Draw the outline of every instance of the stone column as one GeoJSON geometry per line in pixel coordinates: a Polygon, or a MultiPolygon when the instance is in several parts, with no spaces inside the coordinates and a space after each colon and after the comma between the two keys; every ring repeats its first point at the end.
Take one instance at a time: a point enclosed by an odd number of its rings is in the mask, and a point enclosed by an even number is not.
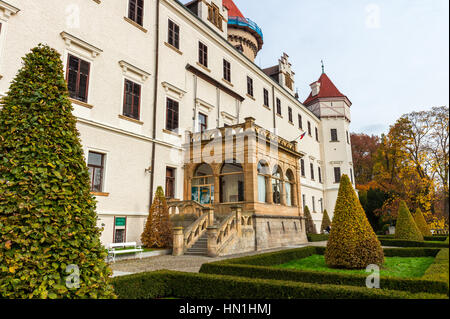
{"type": "Polygon", "coordinates": [[[241,222],[242,214],[242,207],[238,206],[235,206],[231,208],[234,213],[235,213],[236,219],[236,228],[238,236],[239,237],[241,236],[242,232],[242,226],[241,222]]]}
{"type": "Polygon", "coordinates": [[[207,228],[207,235],[208,239],[207,244],[207,248],[208,256],[211,257],[216,257],[218,256],[217,251],[217,240],[218,228],[215,226],[211,226],[207,228]]]}
{"type": "Polygon", "coordinates": [[[271,177],[267,177],[266,180],[266,185],[267,203],[269,204],[273,204],[273,192],[272,183],[272,179],[271,177]]]}
{"type": "Polygon", "coordinates": [[[175,227],[173,230],[173,256],[180,256],[184,254],[184,238],[183,227],[175,227]]]}
{"type": "Polygon", "coordinates": [[[281,199],[281,205],[284,205],[285,206],[287,201],[286,200],[286,196],[285,181],[283,180],[280,181],[281,187],[281,197],[280,195],[281,199]]]}
{"type": "Polygon", "coordinates": [[[219,204],[220,202],[220,177],[219,175],[215,175],[214,178],[214,204],[215,206],[219,204]]]}
{"type": "Polygon", "coordinates": [[[214,211],[213,209],[208,207],[209,208],[204,208],[203,210],[203,214],[208,214],[208,226],[213,226],[214,224],[214,211]]]}

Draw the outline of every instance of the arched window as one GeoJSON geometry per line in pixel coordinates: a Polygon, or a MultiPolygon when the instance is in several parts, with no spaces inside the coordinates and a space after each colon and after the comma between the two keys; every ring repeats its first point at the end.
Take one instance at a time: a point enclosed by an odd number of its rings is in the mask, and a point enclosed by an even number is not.
{"type": "Polygon", "coordinates": [[[272,183],[273,199],[273,203],[276,204],[281,204],[281,195],[282,197],[281,189],[282,181],[283,183],[282,176],[282,172],[281,168],[277,165],[274,166],[272,177],[272,183]]]}
{"type": "Polygon", "coordinates": [[[227,203],[244,202],[244,174],[242,165],[233,160],[232,162],[224,164],[221,171],[220,180],[220,191],[221,203],[227,203]]]}
{"type": "Polygon", "coordinates": [[[294,202],[293,198],[294,194],[293,192],[294,188],[294,176],[291,170],[288,170],[286,174],[285,188],[286,200],[286,205],[289,206],[293,206],[293,202],[294,202]]]}
{"type": "Polygon", "coordinates": [[[201,164],[196,170],[193,177],[192,182],[192,195],[191,199],[200,203],[204,205],[210,205],[214,204],[214,180],[213,171],[211,167],[207,164],[201,164]]]}
{"type": "Polygon", "coordinates": [[[264,203],[268,202],[267,193],[267,187],[266,187],[268,179],[270,175],[270,171],[268,166],[264,161],[260,161],[258,164],[258,201],[262,203],[264,203]]]}

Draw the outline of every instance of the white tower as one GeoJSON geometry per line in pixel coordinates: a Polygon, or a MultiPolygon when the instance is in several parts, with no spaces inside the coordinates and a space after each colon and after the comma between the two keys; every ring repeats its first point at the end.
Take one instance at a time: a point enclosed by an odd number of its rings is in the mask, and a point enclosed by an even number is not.
{"type": "Polygon", "coordinates": [[[353,185],[355,185],[353,162],[351,149],[350,132],[349,128],[351,121],[350,109],[352,104],[350,100],[340,92],[329,78],[323,71],[318,81],[311,84],[311,93],[303,104],[307,107],[321,119],[320,135],[322,158],[323,160],[321,165],[324,187],[324,200],[323,205],[332,219],[339,187],[340,177],[344,174],[348,175],[353,185]]]}

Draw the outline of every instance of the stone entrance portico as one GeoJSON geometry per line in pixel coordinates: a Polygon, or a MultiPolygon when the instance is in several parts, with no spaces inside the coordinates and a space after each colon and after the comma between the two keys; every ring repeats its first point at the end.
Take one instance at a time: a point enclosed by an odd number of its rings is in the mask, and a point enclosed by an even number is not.
{"type": "MultiPolygon", "coordinates": [[[[214,214],[221,222],[217,230],[211,229],[208,237],[211,245],[220,246],[213,249],[216,255],[230,254],[256,250],[260,250],[307,242],[301,202],[299,159],[305,155],[298,151],[296,142],[289,142],[257,126],[253,118],[246,118],[245,123],[199,133],[187,132],[185,148],[184,200],[195,202],[213,210],[214,214]],[[231,237],[222,240],[224,234],[231,237]]],[[[200,236],[207,229],[201,229],[196,235],[200,236]]]]}

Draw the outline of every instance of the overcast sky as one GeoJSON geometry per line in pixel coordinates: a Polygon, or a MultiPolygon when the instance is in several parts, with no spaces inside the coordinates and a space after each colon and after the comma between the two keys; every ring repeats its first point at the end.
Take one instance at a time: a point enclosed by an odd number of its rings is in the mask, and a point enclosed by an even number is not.
{"type": "Polygon", "coordinates": [[[321,73],[321,58],[325,64],[325,71],[341,92],[349,97],[352,102],[352,131],[370,134],[381,134],[402,115],[409,112],[429,109],[434,106],[449,105],[449,0],[293,0],[235,0],[236,4],[245,16],[256,22],[263,30],[265,43],[255,62],[262,67],[274,66],[283,52],[288,53],[296,75],[296,82],[302,102],[310,92],[309,84],[317,80],[321,73]]]}

